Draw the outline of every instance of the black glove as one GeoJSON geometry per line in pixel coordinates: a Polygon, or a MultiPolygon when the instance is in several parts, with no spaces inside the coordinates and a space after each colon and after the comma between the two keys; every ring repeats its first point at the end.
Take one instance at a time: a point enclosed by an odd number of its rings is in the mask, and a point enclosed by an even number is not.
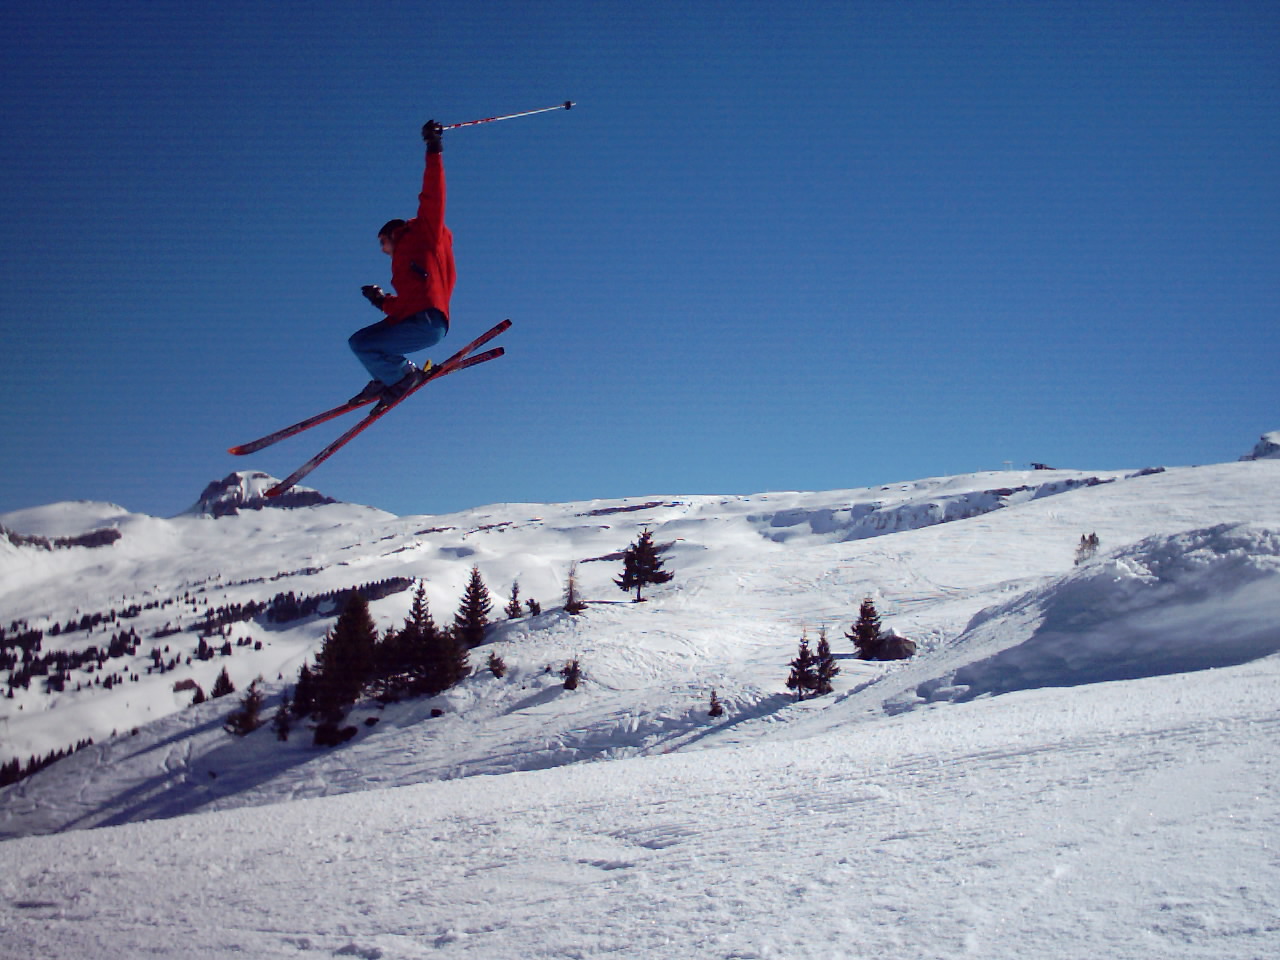
{"type": "Polygon", "coordinates": [[[386,296],[385,292],[377,285],[366,285],[361,288],[362,293],[374,307],[381,309],[386,296]]]}
{"type": "Polygon", "coordinates": [[[438,121],[430,120],[422,127],[422,136],[424,141],[427,145],[429,153],[442,153],[442,139],[443,127],[438,121]]]}

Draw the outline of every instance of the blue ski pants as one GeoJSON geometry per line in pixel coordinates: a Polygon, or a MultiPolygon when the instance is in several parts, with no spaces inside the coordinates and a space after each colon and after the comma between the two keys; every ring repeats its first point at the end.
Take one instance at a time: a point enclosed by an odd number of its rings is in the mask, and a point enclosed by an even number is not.
{"type": "Polygon", "coordinates": [[[393,324],[385,319],[355,332],[348,340],[350,348],[372,377],[386,385],[392,385],[408,373],[412,367],[404,354],[426,349],[441,341],[448,332],[448,320],[442,312],[432,307],[393,324]]]}

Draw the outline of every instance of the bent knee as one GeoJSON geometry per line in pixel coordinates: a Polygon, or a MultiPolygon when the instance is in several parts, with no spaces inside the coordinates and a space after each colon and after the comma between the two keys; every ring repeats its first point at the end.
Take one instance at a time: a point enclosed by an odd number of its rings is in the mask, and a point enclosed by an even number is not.
{"type": "Polygon", "coordinates": [[[348,345],[353,352],[359,353],[368,349],[374,339],[373,331],[368,328],[363,328],[354,332],[348,339],[348,345]]]}

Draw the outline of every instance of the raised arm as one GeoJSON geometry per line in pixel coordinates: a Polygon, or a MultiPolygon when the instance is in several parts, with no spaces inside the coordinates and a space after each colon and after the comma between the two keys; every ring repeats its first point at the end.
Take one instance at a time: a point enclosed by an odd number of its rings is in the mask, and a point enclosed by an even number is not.
{"type": "Polygon", "coordinates": [[[446,196],[445,174],[442,159],[442,126],[433,119],[423,126],[422,135],[427,147],[427,151],[422,190],[419,197],[418,219],[427,230],[436,235],[444,229],[446,196]]]}

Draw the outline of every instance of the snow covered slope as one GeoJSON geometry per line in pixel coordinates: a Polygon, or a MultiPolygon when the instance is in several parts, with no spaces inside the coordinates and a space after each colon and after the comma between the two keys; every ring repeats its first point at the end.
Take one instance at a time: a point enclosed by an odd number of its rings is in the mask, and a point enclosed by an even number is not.
{"type": "MultiPolygon", "coordinates": [[[[194,959],[356,957],[378,960],[625,957],[640,960],[692,957],[811,960],[862,956],[1066,960],[1082,957],[1239,960],[1275,956],[1280,944],[1280,872],[1273,852],[1280,790],[1275,701],[1280,674],[1275,658],[1206,673],[1026,692],[915,711],[788,742],[764,739],[742,746],[458,780],[9,841],[0,888],[1,956],[70,960],[180,954],[194,959]]],[[[795,711],[821,713],[812,700],[795,711]]]]}
{"type": "Polygon", "coordinates": [[[51,538],[71,537],[123,523],[131,515],[126,509],[115,504],[91,501],[71,501],[11,512],[0,516],[0,526],[19,534],[51,538]]]}
{"type": "MultiPolygon", "coordinates": [[[[1276,742],[1280,663],[1280,461],[1134,473],[1039,471],[931,479],[858,491],[652,498],[555,505],[497,505],[444,517],[397,517],[343,503],[170,519],[121,517],[122,539],[102,549],[0,551],[3,617],[45,627],[93,609],[143,607],[128,621],[185,654],[206,611],[287,590],[313,594],[397,576],[424,578],[437,620],[450,616],[473,563],[500,600],[515,579],[547,612],[499,624],[489,639],[511,668],[501,681],[482,670],[440,698],[356,709],[357,738],[337,750],[316,750],[302,731],[281,745],[267,728],[237,740],[220,728],[234,701],[188,707],[174,680],[207,682],[225,665],[241,688],[261,673],[276,696],[333,620],[324,614],[281,626],[247,620],[231,632],[262,645],[115,686],[49,694],[33,687],[0,704],[12,743],[64,745],[85,729],[120,731],[0,794],[0,831],[16,869],[0,881],[0,918],[20,955],[135,957],[180,937],[193,956],[541,956],[884,957],[1271,956],[1280,948],[1280,868],[1266,845],[1280,819],[1276,742]],[[797,704],[783,690],[798,638],[826,626],[842,659],[835,695],[797,704]],[[914,661],[883,665],[852,660],[843,634],[865,595],[873,596],[886,624],[921,644],[914,661]],[[649,527],[676,578],[635,606],[613,584],[619,550],[649,527]],[[578,618],[555,609],[572,562],[591,606],[578,618]],[[578,657],[587,681],[571,693],[548,671],[578,657]],[[1075,548],[1083,533],[1099,535],[1099,555],[1076,567],[1075,548]],[[705,712],[713,687],[728,710],[714,721],[705,712]]],[[[372,605],[382,626],[404,617],[409,597],[401,591],[372,605]]],[[[48,639],[70,647],[104,639],[104,627],[48,639]]]]}
{"type": "MultiPolygon", "coordinates": [[[[264,509],[259,491],[273,481],[261,474],[241,473],[210,485],[191,512],[168,520],[65,503],[23,513],[23,528],[35,534],[80,532],[105,522],[122,537],[107,549],[41,550],[0,541],[0,627],[23,620],[29,629],[44,630],[44,651],[105,647],[112,635],[130,628],[142,638],[135,653],[71,675],[63,690],[48,695],[39,681],[0,705],[0,722],[7,718],[0,760],[56,751],[89,735],[96,740],[164,716],[190,699],[173,697],[173,684],[190,679],[207,691],[224,665],[239,688],[257,676],[291,678],[315,648],[331,620],[284,625],[252,621],[234,627],[236,641],[252,640],[228,661],[187,661],[212,613],[285,593],[316,595],[395,577],[422,578],[436,614],[451,616],[471,566],[477,564],[496,596],[518,579],[524,596],[538,598],[549,610],[558,602],[570,564],[580,561],[583,584],[592,598],[623,600],[612,584],[619,554],[643,527],[654,527],[682,575],[672,598],[675,605],[701,607],[693,598],[705,595],[715,620],[718,592],[758,579],[762,592],[782,594],[757,616],[748,613],[748,632],[792,630],[789,624],[846,618],[850,596],[837,584],[804,592],[800,607],[778,619],[794,603],[769,572],[776,562],[793,566],[817,546],[874,537],[1003,509],[1071,491],[1120,482],[1125,475],[1035,471],[925,480],[866,490],[728,497],[645,498],[558,505],[497,505],[443,517],[396,517],[370,508],[333,502],[314,491],[302,491],[309,502],[291,509],[264,509]],[[150,671],[157,646],[164,662],[179,658],[177,670],[150,671]],[[63,633],[67,624],[98,613],[103,622],[63,633]],[[103,673],[126,679],[104,690],[103,673]]],[[[408,604],[403,593],[374,607],[384,626],[398,622],[408,604]]],[[[1071,530],[1057,547],[1065,559],[1080,532],[1071,530]]]]}

